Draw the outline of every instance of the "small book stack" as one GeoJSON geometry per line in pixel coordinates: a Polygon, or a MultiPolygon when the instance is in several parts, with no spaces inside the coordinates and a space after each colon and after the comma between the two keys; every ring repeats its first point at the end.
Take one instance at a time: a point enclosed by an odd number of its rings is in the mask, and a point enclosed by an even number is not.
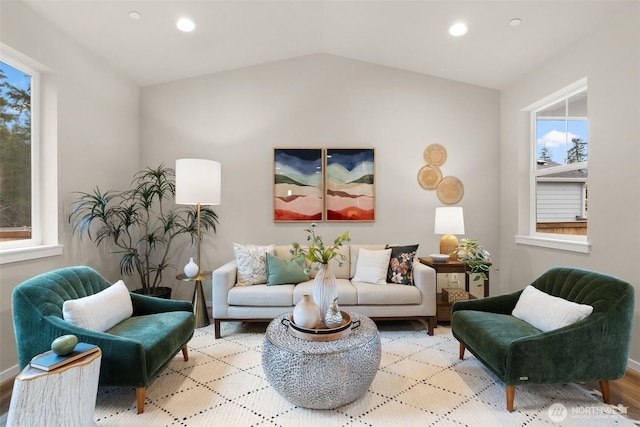
{"type": "Polygon", "coordinates": [[[36,356],[29,362],[31,367],[45,371],[50,371],[59,368],[85,356],[99,350],[99,347],[93,344],[79,342],[71,353],[64,355],[57,355],[51,350],[36,356]]]}

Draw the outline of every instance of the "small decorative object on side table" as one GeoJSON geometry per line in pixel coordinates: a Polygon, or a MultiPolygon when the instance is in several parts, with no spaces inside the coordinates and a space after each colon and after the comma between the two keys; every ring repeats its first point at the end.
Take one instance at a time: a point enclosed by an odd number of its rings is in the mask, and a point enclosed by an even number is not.
{"type": "Polygon", "coordinates": [[[195,327],[200,328],[210,324],[208,313],[206,307],[204,294],[202,286],[202,280],[210,280],[212,277],[212,271],[201,271],[198,276],[189,278],[183,273],[177,275],[175,279],[187,282],[195,281],[195,286],[192,301],[195,319],[195,327]]]}

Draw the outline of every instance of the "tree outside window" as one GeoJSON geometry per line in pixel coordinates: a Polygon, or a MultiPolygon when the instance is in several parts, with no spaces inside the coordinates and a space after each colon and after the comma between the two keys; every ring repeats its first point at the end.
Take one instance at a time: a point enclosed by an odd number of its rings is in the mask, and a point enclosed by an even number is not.
{"type": "Polygon", "coordinates": [[[0,241],[30,239],[32,222],[31,153],[32,149],[31,96],[32,76],[27,73],[4,62],[0,62],[0,241]]]}

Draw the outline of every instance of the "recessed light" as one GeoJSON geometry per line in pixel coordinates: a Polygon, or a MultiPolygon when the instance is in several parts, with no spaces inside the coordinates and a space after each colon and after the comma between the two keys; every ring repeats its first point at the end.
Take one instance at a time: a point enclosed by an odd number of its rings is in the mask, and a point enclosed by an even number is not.
{"type": "Polygon", "coordinates": [[[467,33],[468,29],[466,25],[466,24],[459,22],[454,24],[449,28],[449,33],[454,36],[461,36],[467,33]]]}
{"type": "Polygon", "coordinates": [[[509,23],[510,26],[515,26],[513,27],[520,25],[522,21],[520,18],[514,18],[510,20],[509,23]]]}
{"type": "Polygon", "coordinates": [[[195,29],[195,25],[193,21],[187,18],[182,18],[178,20],[176,25],[179,30],[185,32],[190,32],[194,30],[195,29]]]}
{"type": "Polygon", "coordinates": [[[128,14],[129,18],[133,20],[138,20],[141,18],[141,14],[137,11],[130,11],[128,14]]]}

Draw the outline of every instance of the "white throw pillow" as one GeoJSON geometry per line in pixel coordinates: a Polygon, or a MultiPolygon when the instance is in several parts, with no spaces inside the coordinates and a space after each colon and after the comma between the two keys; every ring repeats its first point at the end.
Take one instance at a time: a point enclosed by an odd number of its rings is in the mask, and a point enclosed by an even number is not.
{"type": "Polygon", "coordinates": [[[560,328],[572,324],[589,316],[593,312],[593,307],[589,305],[580,304],[547,294],[530,285],[523,290],[513,311],[512,315],[530,324],[536,328],[544,332],[560,328]]]}
{"type": "Polygon", "coordinates": [[[238,285],[244,286],[267,283],[267,269],[266,252],[274,256],[275,245],[262,246],[254,245],[244,245],[233,243],[234,252],[236,257],[238,285]]]}
{"type": "Polygon", "coordinates": [[[82,328],[104,332],[126,319],[132,316],[133,312],[131,297],[127,288],[123,281],[119,281],[102,291],[86,297],[65,301],[63,305],[63,317],[65,321],[82,328]]]}
{"type": "Polygon", "coordinates": [[[387,271],[389,266],[391,253],[391,249],[379,250],[369,250],[362,248],[359,251],[357,261],[355,274],[352,280],[354,281],[375,284],[386,284],[387,271]]]}

